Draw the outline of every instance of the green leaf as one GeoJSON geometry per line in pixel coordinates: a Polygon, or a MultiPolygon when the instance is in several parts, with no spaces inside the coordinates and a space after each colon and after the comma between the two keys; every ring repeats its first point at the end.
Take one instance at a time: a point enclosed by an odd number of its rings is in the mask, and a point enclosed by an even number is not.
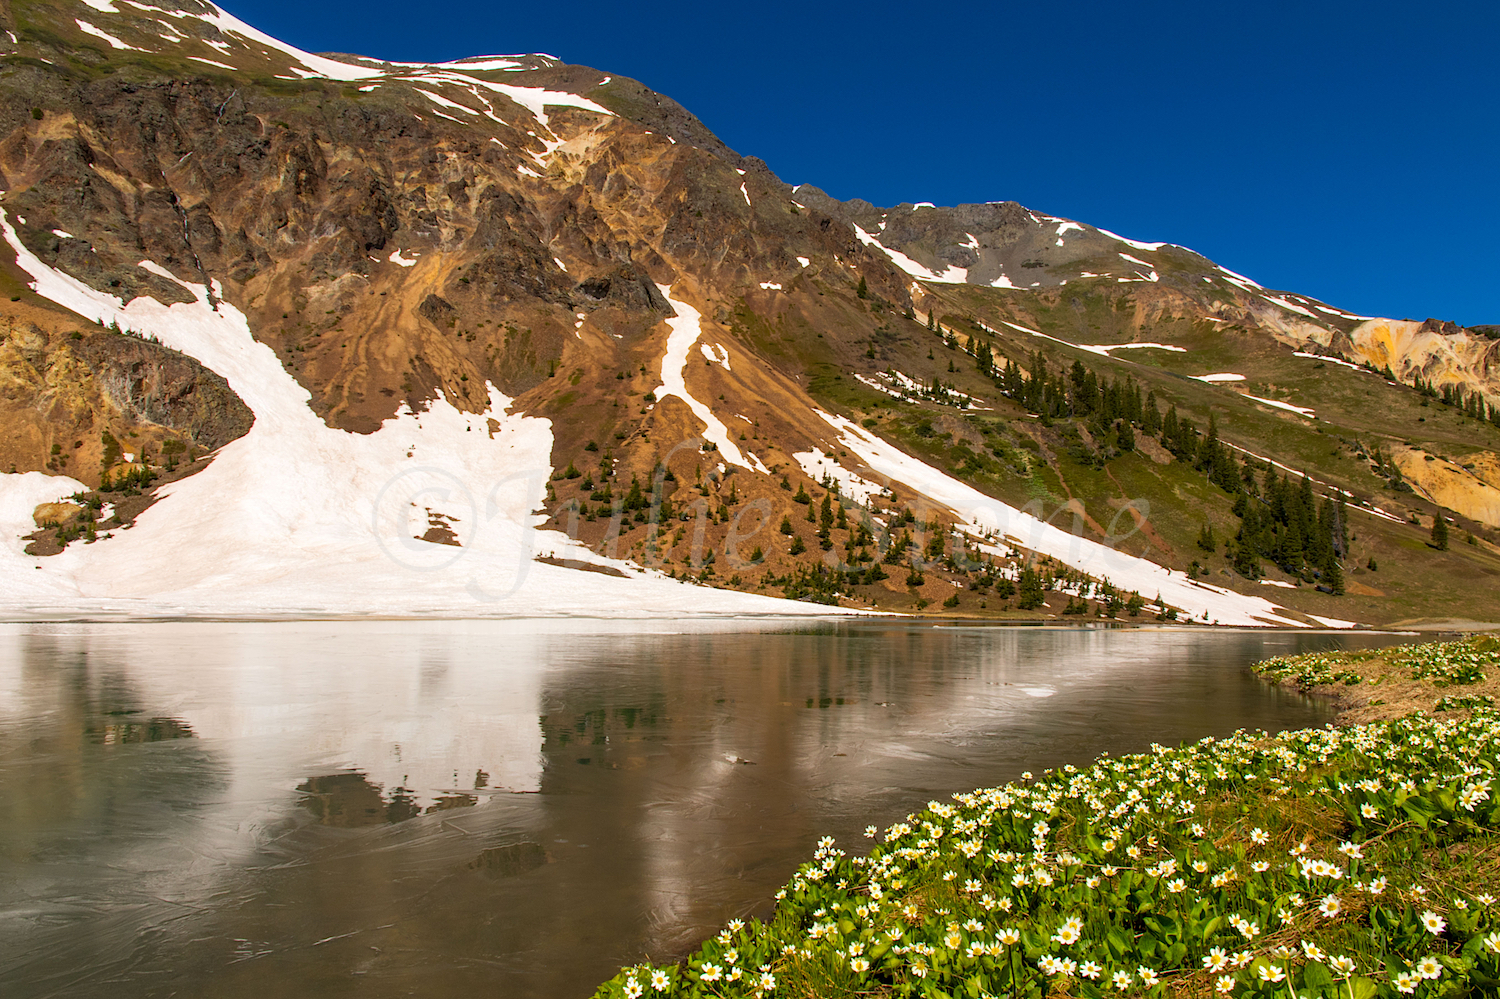
{"type": "Polygon", "coordinates": [[[1117,960],[1123,959],[1132,949],[1132,942],[1130,937],[1117,927],[1113,927],[1107,933],[1105,939],[1106,944],[1112,956],[1117,960]]]}
{"type": "Polygon", "coordinates": [[[1367,977],[1357,977],[1349,980],[1347,984],[1347,990],[1353,999],[1376,999],[1379,995],[1379,987],[1375,981],[1367,977]]]}
{"type": "Polygon", "coordinates": [[[1401,804],[1402,808],[1420,828],[1427,829],[1429,822],[1437,813],[1437,808],[1425,798],[1413,796],[1401,804]]]}
{"type": "Polygon", "coordinates": [[[1321,963],[1309,962],[1302,970],[1302,979],[1305,986],[1312,989],[1324,989],[1333,984],[1333,976],[1327,967],[1321,963]]]}

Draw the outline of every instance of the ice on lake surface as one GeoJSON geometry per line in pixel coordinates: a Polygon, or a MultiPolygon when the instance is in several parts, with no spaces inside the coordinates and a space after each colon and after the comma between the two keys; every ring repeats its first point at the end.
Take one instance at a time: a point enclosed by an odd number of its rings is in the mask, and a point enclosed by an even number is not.
{"type": "Polygon", "coordinates": [[[264,996],[584,997],[623,962],[674,959],[731,917],[767,913],[772,896],[825,833],[860,851],[865,824],[887,825],[928,800],[1071,762],[1250,727],[1277,729],[1319,722],[1319,708],[1261,685],[1245,667],[1265,655],[1391,641],[1383,636],[1164,630],[965,628],[894,622],[623,622],[554,620],[467,622],[168,623],[0,626],[0,979],[5,997],[264,996]]]}

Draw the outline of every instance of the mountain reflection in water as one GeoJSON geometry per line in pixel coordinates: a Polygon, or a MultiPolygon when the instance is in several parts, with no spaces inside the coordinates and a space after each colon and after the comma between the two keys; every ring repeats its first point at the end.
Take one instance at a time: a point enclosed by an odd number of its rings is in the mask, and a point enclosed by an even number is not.
{"type": "Polygon", "coordinates": [[[1391,641],[1381,636],[1147,630],[947,628],[905,623],[502,621],[0,626],[0,981],[5,998],[206,995],[225,998],[502,994],[506,998],[581,999],[623,962],[672,959],[731,917],[767,912],[772,895],[825,833],[857,848],[866,823],[887,824],[927,800],[1070,762],[1250,727],[1295,727],[1320,720],[1320,708],[1258,683],[1245,665],[1266,655],[1391,641]]]}

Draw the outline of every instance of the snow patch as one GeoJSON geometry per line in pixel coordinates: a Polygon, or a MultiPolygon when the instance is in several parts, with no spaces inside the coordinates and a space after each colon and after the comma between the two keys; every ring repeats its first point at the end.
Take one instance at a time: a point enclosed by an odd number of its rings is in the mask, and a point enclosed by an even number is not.
{"type": "Polygon", "coordinates": [[[811,264],[810,258],[802,256],[797,256],[796,259],[802,268],[806,268],[811,264]]]}
{"type": "Polygon", "coordinates": [[[544,107],[573,107],[613,117],[614,113],[594,102],[575,94],[538,88],[530,88],[507,85],[466,77],[466,82],[501,94],[531,112],[538,122],[546,126],[549,120],[544,107]]]}
{"type": "Polygon", "coordinates": [[[238,68],[228,64],[205,58],[188,56],[188,59],[202,63],[229,70],[235,70],[238,68]]]}
{"type": "Polygon", "coordinates": [[[730,371],[729,355],[727,349],[721,345],[700,344],[700,348],[706,359],[710,362],[720,364],[726,371],[730,371]]]}
{"type": "Polygon", "coordinates": [[[856,235],[865,245],[877,248],[884,253],[900,268],[912,277],[936,283],[967,284],[967,269],[951,265],[941,272],[934,272],[900,252],[886,247],[859,226],[854,225],[856,235]]]}
{"type": "Polygon", "coordinates": [[[1112,345],[1099,345],[1077,344],[1006,321],[1002,321],[1006,325],[1020,332],[1050,340],[1061,345],[1083,350],[1101,356],[1109,357],[1112,350],[1131,348],[1155,348],[1178,352],[1186,352],[1184,348],[1168,345],[1153,343],[1135,343],[1112,345]]]}
{"type": "Polygon", "coordinates": [[[1357,371],[1369,374],[1375,374],[1366,368],[1342,359],[1301,351],[1295,351],[1294,356],[1332,363],[1357,371]]]}
{"type": "Polygon", "coordinates": [[[1108,345],[1080,345],[1083,349],[1100,351],[1106,353],[1115,350],[1150,348],[1168,351],[1185,353],[1187,349],[1180,346],[1151,342],[1131,342],[1131,343],[1108,345]]]}
{"type": "Polygon", "coordinates": [[[103,39],[113,48],[123,50],[146,51],[138,47],[133,46],[81,19],[75,19],[75,22],[81,30],[90,35],[103,39]]]}
{"type": "Polygon", "coordinates": [[[900,391],[893,389],[879,381],[859,373],[855,373],[854,377],[860,382],[865,385],[890,396],[898,398],[902,398],[905,394],[900,391]]]}
{"type": "Polygon", "coordinates": [[[1214,373],[1202,376],[1190,376],[1197,380],[1209,383],[1237,382],[1246,381],[1245,375],[1233,373],[1214,373]]]}
{"type": "Polygon", "coordinates": [[[864,478],[842,467],[832,455],[825,454],[820,448],[815,447],[810,451],[794,453],[792,457],[797,461],[804,473],[818,482],[822,482],[826,476],[838,483],[840,494],[861,506],[867,506],[871,498],[886,494],[888,490],[883,486],[864,478]]]}
{"type": "Polygon", "coordinates": [[[443,97],[430,91],[420,88],[412,88],[417,92],[441,107],[449,108],[463,112],[470,115],[478,115],[478,111],[443,97]]]}
{"type": "Polygon", "coordinates": [[[383,75],[383,70],[365,68],[313,55],[281,41],[261,31],[231,15],[216,6],[209,4],[211,14],[181,14],[212,24],[222,32],[236,34],[288,55],[319,76],[346,82],[367,79],[383,75]]]}
{"type": "Polygon", "coordinates": [[[1295,304],[1282,297],[1263,295],[1261,297],[1270,302],[1288,310],[1316,320],[1317,316],[1309,310],[1295,304]]]}
{"type": "Polygon", "coordinates": [[[1313,306],[1320,311],[1332,315],[1352,320],[1365,321],[1370,321],[1377,317],[1371,317],[1359,316],[1321,305],[1313,306]]]}
{"type": "Polygon", "coordinates": [[[662,362],[662,383],[654,393],[659,401],[673,395],[687,404],[696,417],[705,424],[704,438],[717,446],[719,454],[728,463],[770,475],[765,465],[752,454],[742,454],[736,443],[730,439],[726,426],[714,415],[709,407],[692,397],[685,384],[685,372],[688,354],[701,335],[701,314],[691,306],[671,298],[671,286],[657,285],[663,296],[668,299],[679,315],[665,320],[671,330],[666,353],[662,362]]]}
{"type": "Polygon", "coordinates": [[[1220,266],[1216,265],[1216,269],[1226,276],[1227,280],[1244,290],[1252,293],[1264,290],[1263,286],[1249,278],[1220,266]]]}
{"type": "Polygon", "coordinates": [[[1286,403],[1242,393],[1245,397],[1265,405],[1294,413],[1308,419],[1316,419],[1315,411],[1311,408],[1301,407],[1286,403]]]}
{"type": "Polygon", "coordinates": [[[524,63],[517,61],[525,56],[503,56],[493,55],[470,57],[460,60],[438,63],[400,62],[393,61],[385,64],[406,68],[460,71],[466,70],[475,71],[508,70],[525,69],[524,63]]]}
{"type": "Polygon", "coordinates": [[[1163,242],[1152,243],[1133,240],[1101,228],[1095,227],[1098,232],[1106,236],[1126,244],[1134,248],[1147,251],[1157,251],[1167,244],[1163,242]]]}
{"type": "Polygon", "coordinates": [[[411,258],[403,257],[402,252],[399,248],[392,251],[388,258],[389,262],[397,264],[403,267],[411,267],[416,264],[417,260],[415,253],[411,258]]]}
{"type": "Polygon", "coordinates": [[[75,493],[88,490],[84,484],[67,476],[49,476],[39,471],[15,474],[0,473],[0,540],[9,556],[22,556],[23,545],[17,540],[37,530],[32,515],[38,505],[60,501],[75,493]]]}
{"type": "Polygon", "coordinates": [[[768,282],[760,282],[759,287],[763,290],[782,290],[782,286],[780,283],[768,282]]]}

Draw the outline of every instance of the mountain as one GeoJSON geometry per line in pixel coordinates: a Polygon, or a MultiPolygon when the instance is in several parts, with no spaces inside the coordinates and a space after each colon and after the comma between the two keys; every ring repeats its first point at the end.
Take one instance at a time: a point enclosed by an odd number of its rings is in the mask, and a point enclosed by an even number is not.
{"type": "Polygon", "coordinates": [[[1108,614],[1243,624],[1353,624],[1500,613],[1482,580],[1500,573],[1496,341],[1483,330],[1357,316],[1304,295],[1269,290],[1182,247],[1136,240],[1013,204],[877,207],[782,183],[761,160],[732,151],[681,105],[637,82],[537,53],[422,64],[300,52],[201,0],[0,0],[0,221],[9,249],[0,304],[0,532],[0,598],[12,613],[595,613],[804,613],[838,607],[1021,618],[1108,614]],[[1439,509],[1453,541],[1444,551],[1427,543],[1439,509]]]}

